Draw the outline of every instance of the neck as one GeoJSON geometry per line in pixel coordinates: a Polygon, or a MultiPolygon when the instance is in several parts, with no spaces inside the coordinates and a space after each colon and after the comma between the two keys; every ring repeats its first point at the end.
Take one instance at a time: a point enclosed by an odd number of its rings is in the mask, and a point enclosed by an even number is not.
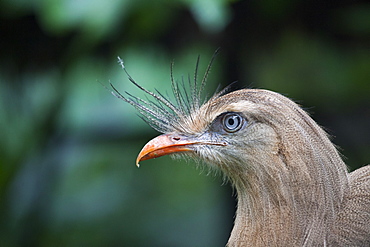
{"type": "MultiPolygon", "coordinates": [[[[271,166],[265,164],[256,164],[257,169],[253,170],[246,170],[237,176],[230,176],[238,195],[238,208],[236,214],[235,224],[228,243],[228,247],[243,246],[319,246],[325,243],[329,233],[331,225],[335,217],[335,201],[338,197],[333,192],[331,188],[333,181],[330,177],[329,171],[323,172],[329,177],[317,177],[317,174],[310,174],[309,170],[303,171],[286,163],[286,158],[270,158],[270,162],[271,166]],[[262,166],[265,170],[260,169],[262,166]]],[[[305,164],[298,164],[295,160],[295,166],[302,166],[305,164]]]]}
{"type": "Polygon", "coordinates": [[[297,206],[293,199],[297,198],[290,193],[294,192],[287,185],[292,183],[287,181],[286,177],[282,176],[278,178],[274,178],[267,175],[258,174],[258,171],[246,171],[238,177],[232,177],[234,186],[237,192],[238,198],[238,206],[236,214],[235,224],[228,243],[228,247],[241,246],[288,246],[294,243],[294,225],[296,216],[294,212],[298,209],[293,209],[297,206]]]}

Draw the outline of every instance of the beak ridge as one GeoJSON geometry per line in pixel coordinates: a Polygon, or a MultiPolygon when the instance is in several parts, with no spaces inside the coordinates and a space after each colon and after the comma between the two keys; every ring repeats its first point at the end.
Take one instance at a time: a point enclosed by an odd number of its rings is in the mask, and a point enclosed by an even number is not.
{"type": "Polygon", "coordinates": [[[187,140],[184,137],[175,135],[167,134],[162,135],[158,136],[151,140],[143,147],[138,156],[136,160],[136,164],[139,168],[139,162],[142,161],[159,157],[173,153],[189,151],[193,151],[189,146],[189,145],[197,143],[187,140]]]}

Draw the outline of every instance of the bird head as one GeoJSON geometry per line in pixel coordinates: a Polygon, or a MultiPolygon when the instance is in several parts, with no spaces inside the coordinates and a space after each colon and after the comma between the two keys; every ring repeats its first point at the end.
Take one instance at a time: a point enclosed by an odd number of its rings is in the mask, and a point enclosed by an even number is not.
{"type": "Polygon", "coordinates": [[[277,154],[279,150],[278,143],[278,136],[275,130],[268,123],[269,119],[264,119],[261,110],[268,108],[254,99],[268,93],[266,90],[239,90],[221,96],[217,95],[188,115],[183,115],[173,123],[173,130],[157,137],[146,144],[140,153],[137,158],[137,163],[141,161],[166,155],[172,154],[183,153],[194,158],[199,158],[205,161],[212,166],[220,168],[225,172],[236,170],[245,169],[261,153],[277,154]]]}

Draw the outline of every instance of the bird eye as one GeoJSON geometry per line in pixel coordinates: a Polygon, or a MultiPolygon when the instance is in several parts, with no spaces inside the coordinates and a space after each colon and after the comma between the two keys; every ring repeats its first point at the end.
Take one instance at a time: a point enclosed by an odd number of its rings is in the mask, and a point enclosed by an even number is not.
{"type": "Polygon", "coordinates": [[[229,113],[225,114],[222,121],[224,128],[227,132],[235,132],[239,130],[243,125],[243,120],[244,120],[239,114],[233,113],[229,113]]]}

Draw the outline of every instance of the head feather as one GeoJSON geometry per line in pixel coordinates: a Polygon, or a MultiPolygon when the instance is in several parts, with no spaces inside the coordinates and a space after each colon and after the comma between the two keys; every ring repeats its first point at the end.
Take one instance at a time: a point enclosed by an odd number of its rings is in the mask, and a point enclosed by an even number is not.
{"type": "MultiPolygon", "coordinates": [[[[118,61],[131,83],[132,83],[142,91],[146,93],[147,96],[144,100],[127,92],[124,95],[117,90],[111,82],[110,85],[113,90],[112,94],[118,98],[121,99],[135,107],[141,115],[141,118],[153,128],[162,133],[168,133],[176,131],[182,133],[187,133],[189,125],[184,123],[195,121],[192,118],[193,114],[198,111],[203,103],[201,99],[204,88],[214,60],[219,51],[216,50],[211,59],[207,67],[204,75],[201,81],[198,83],[198,73],[200,57],[197,58],[193,80],[188,77],[188,86],[182,77],[181,84],[175,80],[173,74],[173,63],[171,63],[171,73],[170,73],[172,93],[175,100],[173,102],[157,90],[153,92],[143,87],[136,82],[127,71],[123,61],[119,56],[118,61]],[[187,87],[190,88],[190,96],[187,90],[187,87]]],[[[214,95],[212,98],[217,97],[226,92],[223,90],[218,94],[214,95]]]]}

